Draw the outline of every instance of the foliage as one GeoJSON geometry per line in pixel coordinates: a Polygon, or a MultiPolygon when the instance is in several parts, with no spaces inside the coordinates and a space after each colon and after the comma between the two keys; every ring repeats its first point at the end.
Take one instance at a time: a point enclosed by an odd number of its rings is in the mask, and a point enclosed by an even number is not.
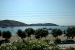
{"type": "Polygon", "coordinates": [[[0,37],[2,33],[0,29],[0,37]]]}
{"type": "Polygon", "coordinates": [[[67,48],[64,50],[75,50],[75,48],[71,47],[67,48]]]}
{"type": "Polygon", "coordinates": [[[15,46],[7,44],[3,43],[5,44],[3,44],[0,46],[0,50],[17,50],[17,48],[15,46]]]}
{"type": "Polygon", "coordinates": [[[63,50],[63,49],[57,46],[55,47],[54,47],[50,50],[63,50]]]}
{"type": "Polygon", "coordinates": [[[26,32],[19,29],[17,32],[17,34],[20,38],[21,36],[22,41],[25,42],[23,38],[26,38],[26,32]]]}
{"type": "Polygon", "coordinates": [[[26,32],[23,31],[19,29],[17,32],[17,35],[22,38],[25,38],[26,36],[26,32]]]}
{"type": "Polygon", "coordinates": [[[53,44],[47,44],[45,41],[41,40],[28,40],[30,41],[25,41],[25,43],[21,42],[15,42],[12,44],[7,44],[5,43],[0,46],[0,50],[75,50],[75,48],[71,47],[67,48],[65,47],[64,49],[55,44],[51,43],[53,44]]]}
{"type": "Polygon", "coordinates": [[[48,35],[48,31],[43,29],[37,29],[35,32],[35,37],[37,38],[46,37],[48,35]]]}
{"type": "Polygon", "coordinates": [[[46,37],[48,35],[48,31],[43,29],[41,35],[42,37],[46,37]]]}
{"type": "Polygon", "coordinates": [[[27,28],[26,30],[25,28],[25,31],[28,37],[30,37],[32,33],[33,35],[35,31],[35,30],[31,28],[27,28]]]}
{"type": "Polygon", "coordinates": [[[60,44],[61,43],[61,39],[55,39],[55,43],[58,44],[60,44]]]}
{"type": "Polygon", "coordinates": [[[3,31],[2,33],[2,37],[6,39],[9,39],[12,35],[10,31],[3,31]]]}
{"type": "Polygon", "coordinates": [[[47,43],[40,40],[34,41],[35,40],[31,40],[29,41],[25,41],[25,43],[21,42],[14,42],[14,44],[12,45],[7,44],[9,45],[7,45],[5,44],[0,46],[0,49],[5,50],[49,50],[49,45],[47,43]]]}
{"type": "Polygon", "coordinates": [[[72,27],[68,27],[66,31],[64,33],[67,37],[68,38],[72,37],[71,38],[73,39],[75,35],[75,27],[70,28],[72,27]]]}
{"type": "Polygon", "coordinates": [[[58,39],[58,36],[62,35],[62,33],[63,35],[62,30],[58,29],[53,29],[51,32],[52,35],[56,38],[57,37],[58,39]]]}

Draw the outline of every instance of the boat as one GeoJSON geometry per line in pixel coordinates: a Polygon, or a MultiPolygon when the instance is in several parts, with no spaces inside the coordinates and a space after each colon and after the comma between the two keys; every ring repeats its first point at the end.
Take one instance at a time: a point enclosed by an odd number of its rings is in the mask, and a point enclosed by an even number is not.
{"type": "Polygon", "coordinates": [[[46,29],[48,28],[44,28],[42,29],[46,29]]]}
{"type": "Polygon", "coordinates": [[[8,28],[6,26],[2,26],[1,28],[8,28]]]}
{"type": "Polygon", "coordinates": [[[52,28],[48,28],[50,29],[46,29],[48,30],[52,30],[52,28]]]}

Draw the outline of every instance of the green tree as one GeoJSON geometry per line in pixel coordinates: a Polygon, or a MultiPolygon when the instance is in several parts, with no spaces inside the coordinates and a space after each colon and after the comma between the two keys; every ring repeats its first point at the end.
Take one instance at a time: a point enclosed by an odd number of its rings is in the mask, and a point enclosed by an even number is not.
{"type": "Polygon", "coordinates": [[[69,26],[66,31],[66,33],[67,39],[71,37],[71,32],[72,30],[69,26]]]}
{"type": "Polygon", "coordinates": [[[72,40],[75,36],[75,27],[72,27],[72,40]]]}
{"type": "Polygon", "coordinates": [[[60,36],[64,33],[62,33],[62,30],[58,29],[53,29],[51,32],[51,33],[53,36],[54,37],[58,39],[58,36],[60,36]]]}
{"type": "Polygon", "coordinates": [[[24,43],[24,39],[22,38],[26,38],[26,34],[24,30],[23,32],[20,28],[17,32],[17,36],[18,34],[19,38],[20,36],[24,43]]]}
{"type": "Polygon", "coordinates": [[[70,39],[70,37],[73,39],[75,35],[75,27],[70,28],[72,27],[68,27],[67,30],[65,30],[64,34],[65,32],[65,36],[67,36],[67,39],[70,39]]]}
{"type": "Polygon", "coordinates": [[[41,37],[45,37],[45,39],[48,34],[49,34],[47,30],[42,29],[41,34],[40,33],[41,37]]]}
{"type": "Polygon", "coordinates": [[[36,39],[41,38],[42,29],[37,29],[35,32],[35,38],[38,38],[36,39]]]}
{"type": "Polygon", "coordinates": [[[46,37],[48,35],[48,31],[43,29],[37,29],[35,32],[35,36],[37,39],[42,37],[46,37]]]}
{"type": "Polygon", "coordinates": [[[28,38],[29,36],[31,40],[31,35],[34,34],[35,30],[31,28],[29,28],[25,29],[25,31],[28,38]]]}
{"type": "Polygon", "coordinates": [[[0,37],[2,33],[0,29],[0,37]]]}
{"type": "Polygon", "coordinates": [[[5,37],[5,40],[11,39],[10,38],[12,35],[10,31],[3,31],[2,36],[4,39],[5,37]]]}

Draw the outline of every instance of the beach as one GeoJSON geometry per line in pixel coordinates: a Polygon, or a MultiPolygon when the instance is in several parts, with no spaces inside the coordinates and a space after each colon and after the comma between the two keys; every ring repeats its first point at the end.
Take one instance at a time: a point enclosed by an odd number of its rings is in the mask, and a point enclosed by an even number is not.
{"type": "MultiPolygon", "coordinates": [[[[14,36],[11,36],[10,40],[9,38],[10,42],[13,42],[17,40],[21,40],[22,39],[18,36],[16,35],[12,35],[14,36]]],[[[46,39],[49,40],[53,40],[56,39],[52,36],[47,36],[46,39]]],[[[61,39],[61,41],[62,41],[66,39],[67,39],[67,37],[61,36],[57,37],[61,39]]],[[[31,36],[31,39],[35,39],[34,36],[31,36]]],[[[0,40],[4,40],[4,38],[0,37],[0,40]]],[[[41,38],[43,40],[46,38],[41,38]]],[[[75,36],[74,39],[72,40],[75,40],[75,36]]],[[[25,39],[27,39],[26,37],[25,39]]]]}

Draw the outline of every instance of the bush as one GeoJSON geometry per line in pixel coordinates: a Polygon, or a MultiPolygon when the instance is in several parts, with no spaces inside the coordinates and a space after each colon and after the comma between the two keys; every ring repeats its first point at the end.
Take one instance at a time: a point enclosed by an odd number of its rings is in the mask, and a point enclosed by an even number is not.
{"type": "Polygon", "coordinates": [[[61,43],[61,39],[55,39],[55,43],[54,41],[55,44],[60,44],[61,43]]]}
{"type": "Polygon", "coordinates": [[[16,50],[18,49],[14,46],[4,43],[4,45],[3,43],[0,47],[0,50],[16,50]]]}
{"type": "Polygon", "coordinates": [[[30,41],[25,41],[25,43],[21,42],[14,42],[14,44],[10,45],[9,44],[5,44],[0,46],[0,50],[50,50],[49,47],[52,47],[45,42],[41,40],[34,40],[36,41],[32,40],[28,40],[30,41]]]}
{"type": "Polygon", "coordinates": [[[44,40],[48,45],[50,42],[50,40],[44,40]]]}
{"type": "MultiPolygon", "coordinates": [[[[11,44],[5,44],[5,43],[0,46],[0,50],[62,50],[64,49],[55,44],[48,44],[44,41],[40,40],[28,40],[30,41],[25,41],[25,43],[23,42],[14,42],[14,43],[10,45],[11,44]]],[[[65,50],[75,50],[75,48],[71,47],[69,48],[65,48],[65,50]]]]}
{"type": "Polygon", "coordinates": [[[67,48],[64,50],[75,50],[75,48],[71,47],[67,48]]]}

